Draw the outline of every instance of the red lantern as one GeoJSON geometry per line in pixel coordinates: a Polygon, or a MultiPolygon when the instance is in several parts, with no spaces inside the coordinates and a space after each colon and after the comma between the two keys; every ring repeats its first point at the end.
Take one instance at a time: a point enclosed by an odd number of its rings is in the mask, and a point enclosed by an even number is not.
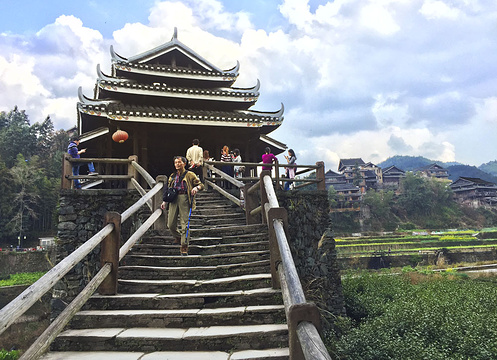
{"type": "Polygon", "coordinates": [[[122,143],[128,139],[128,133],[122,130],[117,130],[112,136],[113,141],[120,143],[122,143]]]}

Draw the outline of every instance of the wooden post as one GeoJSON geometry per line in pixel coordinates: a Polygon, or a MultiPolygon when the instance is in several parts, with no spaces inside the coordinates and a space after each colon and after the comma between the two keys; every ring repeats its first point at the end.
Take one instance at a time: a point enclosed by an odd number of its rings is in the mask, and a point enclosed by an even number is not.
{"type": "Polygon", "coordinates": [[[289,354],[291,360],[305,360],[305,358],[302,349],[303,346],[307,346],[307,344],[300,344],[297,334],[297,328],[300,322],[306,321],[312,323],[319,332],[321,329],[320,313],[317,307],[314,303],[300,303],[291,305],[288,310],[287,320],[289,331],[289,354]]]}
{"type": "Polygon", "coordinates": [[[279,167],[279,163],[277,159],[276,160],[274,164],[275,174],[275,184],[276,182],[275,190],[280,190],[280,180],[279,167]]]}
{"type": "MultiPolygon", "coordinates": [[[[152,199],[152,207],[153,211],[160,208],[160,206],[163,200],[163,191],[167,188],[168,184],[168,177],[164,175],[160,175],[156,177],[156,183],[163,182],[164,186],[161,191],[157,192],[152,199]]],[[[159,219],[154,222],[153,229],[158,230],[164,230],[168,227],[166,226],[167,222],[167,209],[164,209],[159,219]]]]}
{"type": "Polygon", "coordinates": [[[272,278],[272,286],[275,290],[281,288],[280,279],[278,275],[278,266],[281,262],[281,256],[276,235],[275,229],[272,223],[276,220],[282,220],[284,230],[288,239],[288,217],[286,209],[281,207],[275,207],[270,209],[267,214],[268,218],[269,242],[270,248],[270,267],[272,278]]]}
{"type": "Polygon", "coordinates": [[[62,171],[61,188],[64,189],[71,189],[72,184],[72,181],[67,178],[67,176],[72,175],[72,166],[68,159],[71,156],[66,153],[64,153],[62,159],[62,171]]]}
{"type": "Polygon", "coordinates": [[[267,195],[264,184],[264,179],[263,181],[264,176],[269,175],[271,178],[271,170],[262,170],[260,174],[260,194],[261,198],[262,218],[262,223],[265,224],[267,223],[266,213],[264,209],[264,206],[268,201],[267,195]]]}
{"type": "MultiPolygon", "coordinates": [[[[128,175],[132,176],[138,183],[138,173],[136,169],[132,166],[131,162],[129,163],[128,164],[128,170],[127,168],[128,175]]],[[[127,158],[131,161],[139,162],[138,161],[138,156],[136,155],[132,155],[127,158]]],[[[134,189],[134,186],[132,182],[128,180],[127,185],[127,190],[134,189]]]]}
{"type": "Polygon", "coordinates": [[[204,186],[205,190],[208,190],[208,186],[206,182],[205,181],[205,180],[208,175],[208,169],[205,163],[202,167],[202,178],[204,182],[204,186]]]}
{"type": "Polygon", "coordinates": [[[325,177],[325,167],[324,162],[320,161],[321,162],[316,162],[316,165],[320,167],[317,169],[316,170],[316,179],[319,180],[320,180],[317,184],[317,190],[326,190],[325,177]]]}
{"type": "Polygon", "coordinates": [[[114,224],[114,230],[107,236],[104,239],[101,243],[100,254],[101,262],[101,266],[103,266],[107,263],[112,263],[112,269],[110,273],[101,284],[98,291],[102,295],[113,295],[117,294],[118,276],[119,256],[121,225],[121,215],[116,212],[106,212],[104,219],[104,226],[110,223],[114,224]]]}

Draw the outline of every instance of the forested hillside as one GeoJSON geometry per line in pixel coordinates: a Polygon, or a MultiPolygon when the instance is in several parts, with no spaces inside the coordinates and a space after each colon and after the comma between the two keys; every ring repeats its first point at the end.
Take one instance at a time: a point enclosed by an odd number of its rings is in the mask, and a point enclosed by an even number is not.
{"type": "Polygon", "coordinates": [[[483,171],[497,177],[497,160],[496,160],[480,165],[478,168],[483,171]]]}
{"type": "Polygon", "coordinates": [[[384,169],[390,166],[394,165],[405,171],[414,171],[435,163],[445,168],[449,171],[449,179],[453,181],[457,180],[460,177],[467,177],[480,178],[486,181],[497,183],[497,161],[490,162],[479,167],[465,165],[455,162],[444,162],[432,160],[419,156],[416,157],[412,156],[404,156],[398,155],[389,158],[382,163],[376,164],[380,167],[384,169]]]}
{"type": "Polygon", "coordinates": [[[37,239],[40,235],[55,232],[55,220],[54,216],[58,199],[58,191],[60,187],[61,165],[62,155],[66,149],[68,137],[64,130],[55,131],[52,121],[49,117],[31,125],[27,114],[16,107],[8,113],[0,111],[0,246],[17,245],[19,236],[22,240],[21,247],[37,239]]]}

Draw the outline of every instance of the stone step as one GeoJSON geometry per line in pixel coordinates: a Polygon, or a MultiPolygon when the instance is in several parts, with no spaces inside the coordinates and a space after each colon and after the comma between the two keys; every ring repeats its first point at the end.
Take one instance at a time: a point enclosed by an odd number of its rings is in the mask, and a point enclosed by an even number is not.
{"type": "Polygon", "coordinates": [[[269,251],[253,251],[233,253],[205,255],[204,256],[196,255],[180,256],[179,247],[178,245],[177,255],[136,255],[132,253],[121,260],[121,264],[124,266],[136,265],[161,266],[214,266],[220,264],[224,264],[228,263],[235,264],[266,260],[270,258],[269,251]]]}
{"type": "Polygon", "coordinates": [[[288,341],[288,329],[286,324],[268,325],[224,326],[215,326],[191,328],[126,328],[122,327],[114,328],[70,329],[61,333],[52,344],[51,351],[62,351],[66,350],[77,351],[144,351],[148,352],[157,351],[224,351],[228,349],[235,350],[261,350],[271,348],[287,347],[288,341]]]}
{"type": "Polygon", "coordinates": [[[120,294],[109,296],[96,294],[91,297],[85,305],[85,309],[89,310],[94,309],[175,309],[198,308],[208,308],[231,307],[257,305],[265,305],[282,304],[282,298],[281,291],[267,287],[266,288],[232,291],[187,293],[181,294],[165,294],[155,293],[133,294],[120,294]]]}
{"type": "MultiPolygon", "coordinates": [[[[243,234],[236,235],[214,236],[201,236],[191,237],[190,242],[191,245],[197,244],[198,245],[211,245],[224,244],[245,242],[256,241],[261,241],[263,240],[268,241],[268,236],[267,232],[258,232],[243,234]]],[[[149,236],[142,238],[139,244],[158,244],[165,245],[172,244],[174,238],[169,234],[165,235],[157,235],[149,236]]]]}
{"type": "Polygon", "coordinates": [[[225,218],[216,218],[212,219],[200,218],[191,218],[190,225],[191,229],[195,229],[203,227],[218,226],[228,226],[234,223],[242,224],[246,222],[245,216],[241,215],[240,216],[232,217],[227,219],[225,218]]]}
{"type": "Polygon", "coordinates": [[[208,280],[185,279],[177,280],[150,280],[140,279],[136,280],[118,279],[118,293],[150,293],[177,294],[201,292],[232,291],[248,289],[265,288],[271,285],[271,274],[251,274],[208,280]]]}
{"type": "Polygon", "coordinates": [[[262,224],[257,224],[253,225],[246,225],[224,226],[219,226],[207,228],[197,229],[192,229],[190,237],[217,236],[215,235],[224,236],[237,235],[257,233],[267,233],[267,227],[262,224]]]}
{"type": "Polygon", "coordinates": [[[195,279],[202,280],[235,276],[245,275],[263,272],[270,272],[270,260],[264,260],[246,263],[209,266],[198,266],[192,267],[188,266],[176,267],[152,266],[119,266],[119,278],[124,279],[168,279],[172,280],[183,279],[195,279]]]}
{"type": "Polygon", "coordinates": [[[93,351],[84,352],[82,351],[50,352],[40,357],[40,360],[261,360],[265,359],[270,360],[285,360],[289,359],[289,348],[274,348],[276,349],[252,350],[246,350],[231,352],[230,353],[219,351],[201,352],[203,351],[188,351],[180,352],[166,351],[145,353],[143,352],[93,351]]]}
{"type": "Polygon", "coordinates": [[[285,323],[285,313],[283,305],[267,305],[265,306],[247,306],[232,308],[188,309],[169,309],[165,310],[161,309],[153,310],[88,310],[78,312],[73,318],[70,324],[71,329],[79,329],[90,328],[97,324],[101,328],[124,327],[128,328],[135,327],[160,327],[177,328],[211,326],[222,326],[249,325],[280,323],[285,323]]]}
{"type": "MultiPolygon", "coordinates": [[[[231,253],[269,250],[269,245],[268,241],[258,241],[222,244],[209,245],[205,244],[200,245],[198,241],[191,241],[189,246],[188,253],[192,255],[209,255],[231,253]]],[[[130,254],[137,255],[177,255],[178,251],[178,245],[145,244],[137,244],[132,249],[130,254]]]]}

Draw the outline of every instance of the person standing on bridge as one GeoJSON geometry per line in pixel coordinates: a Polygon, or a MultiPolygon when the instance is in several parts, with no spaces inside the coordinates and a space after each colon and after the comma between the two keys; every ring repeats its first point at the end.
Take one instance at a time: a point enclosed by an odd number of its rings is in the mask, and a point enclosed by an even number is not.
{"type": "Polygon", "coordinates": [[[203,166],[203,149],[199,146],[200,142],[197,138],[192,141],[192,146],[187,150],[186,154],[186,158],[189,163],[189,170],[193,171],[197,175],[202,182],[203,180],[202,168],[203,166]]]}
{"type": "MultiPolygon", "coordinates": [[[[80,138],[77,136],[72,136],[67,149],[68,154],[73,158],[79,159],[81,154],[86,152],[86,149],[78,150],[78,147],[80,143],[80,138]]],[[[82,163],[76,162],[71,163],[72,167],[72,172],[74,176],[79,176],[79,172],[81,164],[82,163]]],[[[88,175],[99,175],[95,171],[93,162],[88,162],[88,168],[89,172],[88,175]]],[[[74,179],[74,189],[81,189],[81,184],[78,179],[74,179]]]]}
{"type": "MultiPolygon", "coordinates": [[[[167,223],[169,229],[175,240],[172,244],[181,244],[180,251],[181,255],[188,255],[188,250],[189,238],[185,237],[189,218],[190,209],[195,210],[195,201],[194,197],[197,192],[204,189],[203,185],[194,173],[186,169],[187,163],[187,159],[182,156],[174,156],[174,164],[176,171],[171,174],[168,180],[168,187],[178,189],[178,194],[175,200],[169,203],[169,207],[167,223]],[[180,223],[180,229],[178,229],[178,215],[180,223]]],[[[166,205],[164,200],[161,205],[161,209],[165,209],[166,205]]]]}

